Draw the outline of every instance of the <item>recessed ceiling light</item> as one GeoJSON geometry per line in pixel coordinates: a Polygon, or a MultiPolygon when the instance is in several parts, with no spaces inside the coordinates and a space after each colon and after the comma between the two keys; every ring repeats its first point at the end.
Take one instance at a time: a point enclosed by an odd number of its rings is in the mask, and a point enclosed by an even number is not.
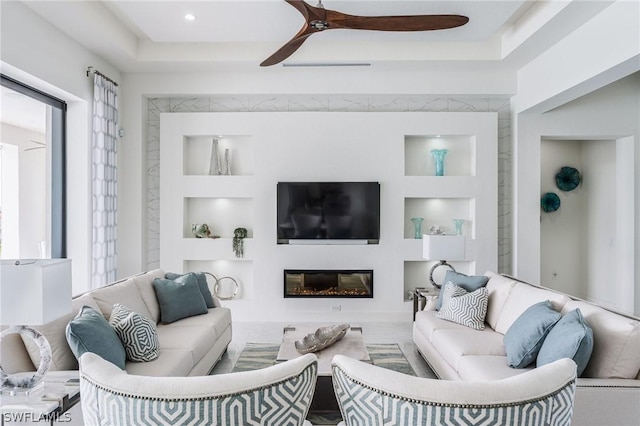
{"type": "Polygon", "coordinates": [[[197,19],[196,15],[195,15],[191,13],[187,13],[184,15],[184,19],[187,21],[195,21],[197,19]]]}

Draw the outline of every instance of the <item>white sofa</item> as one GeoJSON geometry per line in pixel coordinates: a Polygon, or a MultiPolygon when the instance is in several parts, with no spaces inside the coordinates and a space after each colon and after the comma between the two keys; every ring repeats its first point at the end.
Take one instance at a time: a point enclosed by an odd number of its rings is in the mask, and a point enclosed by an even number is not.
{"type": "Polygon", "coordinates": [[[414,377],[338,355],[332,361],[333,381],[336,395],[344,421],[340,425],[345,426],[394,425],[419,426],[456,425],[476,425],[567,426],[571,425],[572,405],[575,391],[576,367],[572,361],[565,358],[520,375],[496,381],[480,381],[466,382],[438,380],[414,377]]]}
{"type": "Polygon", "coordinates": [[[164,377],[144,377],[128,374],[93,353],[86,353],[80,357],[80,384],[83,416],[86,424],[94,426],[163,425],[217,425],[310,426],[306,418],[313,397],[317,376],[317,360],[315,355],[308,354],[286,362],[258,370],[201,377],[168,378],[164,377]]]}
{"type": "Polygon", "coordinates": [[[618,314],[592,304],[549,289],[532,285],[487,271],[489,298],[484,330],[479,331],[436,317],[434,309],[417,312],[413,328],[413,340],[419,351],[440,379],[470,381],[499,380],[518,375],[535,368],[535,362],[524,370],[508,367],[503,338],[510,326],[529,306],[548,299],[562,315],[578,307],[593,331],[593,350],[585,371],[577,380],[573,421],[573,425],[639,425],[640,419],[640,319],[618,314]]]}
{"type": "MultiPolygon", "coordinates": [[[[165,272],[159,269],[133,276],[78,296],[72,302],[73,310],[67,315],[50,323],[36,327],[49,341],[52,351],[51,371],[60,370],[78,370],[78,364],[66,340],[65,328],[84,304],[90,306],[103,314],[108,321],[114,304],[119,303],[152,320],[157,326],[160,349],[158,358],[148,362],[126,362],[125,369],[130,374],[146,376],[198,376],[207,375],[227,349],[232,334],[230,310],[221,306],[220,302],[214,297],[215,308],[208,309],[206,314],[185,318],[169,324],[160,324],[160,308],[152,285],[154,278],[165,278],[165,272]]],[[[2,341],[2,364],[4,371],[33,371],[39,363],[39,350],[31,340],[23,341],[18,334],[12,334],[2,341]]]]}

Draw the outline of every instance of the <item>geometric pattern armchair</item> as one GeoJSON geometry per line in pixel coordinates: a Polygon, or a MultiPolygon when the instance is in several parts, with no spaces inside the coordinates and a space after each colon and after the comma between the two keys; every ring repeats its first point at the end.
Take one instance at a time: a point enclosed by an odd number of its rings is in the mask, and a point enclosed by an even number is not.
{"type": "Polygon", "coordinates": [[[309,425],[306,419],[315,388],[317,376],[317,359],[315,355],[309,354],[290,361],[259,370],[209,376],[189,377],[155,377],[130,375],[97,355],[87,352],[80,357],[80,386],[84,423],[91,426],[144,425],[221,425],[292,426],[309,425]]]}
{"type": "Polygon", "coordinates": [[[382,426],[401,425],[410,426],[433,425],[511,425],[534,426],[538,425],[569,426],[571,422],[576,378],[576,365],[571,359],[563,359],[503,380],[480,382],[450,381],[413,377],[351,359],[337,354],[332,363],[334,389],[344,421],[340,424],[348,426],[382,426]]]}

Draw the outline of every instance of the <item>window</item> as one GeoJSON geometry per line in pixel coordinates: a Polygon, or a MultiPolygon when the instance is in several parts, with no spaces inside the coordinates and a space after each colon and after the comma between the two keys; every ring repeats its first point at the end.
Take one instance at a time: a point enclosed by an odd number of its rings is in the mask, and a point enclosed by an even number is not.
{"type": "Polygon", "coordinates": [[[65,180],[65,137],[66,103],[45,93],[0,74],[1,83],[0,142],[0,258],[58,258],[66,256],[65,180]]]}

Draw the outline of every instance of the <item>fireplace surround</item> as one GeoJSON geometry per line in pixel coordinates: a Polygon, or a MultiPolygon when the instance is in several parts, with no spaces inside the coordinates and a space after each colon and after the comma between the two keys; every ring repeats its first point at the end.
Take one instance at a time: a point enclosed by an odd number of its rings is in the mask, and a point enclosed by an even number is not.
{"type": "Polygon", "coordinates": [[[297,270],[288,269],[284,271],[284,298],[373,298],[373,270],[297,270]]]}

